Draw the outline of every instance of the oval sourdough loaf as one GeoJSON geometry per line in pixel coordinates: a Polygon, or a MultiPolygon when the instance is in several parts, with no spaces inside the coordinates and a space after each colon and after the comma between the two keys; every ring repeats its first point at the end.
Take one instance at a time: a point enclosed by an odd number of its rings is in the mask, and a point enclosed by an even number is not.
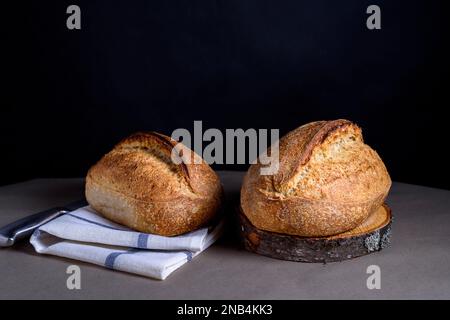
{"type": "Polygon", "coordinates": [[[290,132],[279,140],[279,169],[274,175],[268,176],[259,175],[261,164],[257,163],[251,166],[244,179],[241,194],[241,209],[255,227],[269,231],[287,234],[312,237],[327,236],[347,231],[362,223],[371,213],[382,205],[391,185],[391,180],[384,164],[376,152],[363,142],[361,128],[347,120],[312,122],[290,132]]]}
{"type": "Polygon", "coordinates": [[[215,215],[219,209],[222,196],[222,187],[218,176],[200,157],[187,147],[178,144],[181,157],[192,161],[183,161],[178,157],[180,164],[173,162],[171,158],[171,153],[177,142],[166,136],[156,133],[137,133],[123,140],[119,143],[95,165],[89,170],[86,180],[86,198],[89,204],[102,215],[111,220],[142,232],[171,236],[182,234],[198,228],[208,223],[215,215]]]}

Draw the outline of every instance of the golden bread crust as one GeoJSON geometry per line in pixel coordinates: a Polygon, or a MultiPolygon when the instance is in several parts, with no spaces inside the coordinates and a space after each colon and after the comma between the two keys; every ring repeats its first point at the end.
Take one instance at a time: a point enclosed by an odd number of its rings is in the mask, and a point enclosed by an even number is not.
{"type": "Polygon", "coordinates": [[[245,177],[241,191],[241,206],[244,213],[257,228],[269,231],[302,236],[327,236],[347,231],[361,223],[375,210],[381,206],[391,186],[391,180],[384,164],[376,152],[363,142],[361,129],[350,121],[341,119],[332,121],[318,121],[307,124],[290,132],[280,139],[279,148],[280,167],[277,173],[271,176],[260,176],[260,163],[251,166],[245,177]]]}
{"type": "Polygon", "coordinates": [[[165,135],[150,132],[135,134],[123,140],[90,169],[86,178],[86,199],[93,208],[110,220],[117,222],[139,231],[168,236],[174,236],[194,230],[208,223],[216,214],[220,206],[222,195],[222,187],[218,176],[203,160],[190,149],[180,144],[183,154],[192,158],[196,158],[199,163],[185,163],[175,164],[171,158],[172,148],[178,143],[165,135]]]}

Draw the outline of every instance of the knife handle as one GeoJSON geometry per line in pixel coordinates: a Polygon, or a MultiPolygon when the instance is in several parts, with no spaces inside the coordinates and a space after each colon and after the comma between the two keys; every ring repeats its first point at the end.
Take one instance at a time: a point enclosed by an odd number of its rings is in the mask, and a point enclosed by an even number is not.
{"type": "Polygon", "coordinates": [[[0,228],[0,247],[5,247],[12,246],[15,242],[30,236],[35,229],[57,217],[70,211],[66,209],[61,207],[57,207],[34,214],[23,218],[13,222],[5,226],[0,228]]]}

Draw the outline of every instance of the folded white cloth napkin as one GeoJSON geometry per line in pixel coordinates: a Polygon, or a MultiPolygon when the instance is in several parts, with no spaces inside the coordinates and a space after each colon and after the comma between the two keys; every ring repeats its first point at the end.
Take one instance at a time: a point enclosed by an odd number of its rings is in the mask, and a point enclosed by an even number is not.
{"type": "Polygon", "coordinates": [[[167,237],[137,232],[123,226],[114,223],[100,216],[91,208],[87,206],[61,216],[38,228],[31,237],[30,242],[38,253],[54,255],[83,261],[99,265],[108,268],[137,274],[153,278],[164,280],[167,276],[214,243],[221,235],[223,228],[223,221],[214,227],[204,228],[182,235],[174,237],[167,237]]]}

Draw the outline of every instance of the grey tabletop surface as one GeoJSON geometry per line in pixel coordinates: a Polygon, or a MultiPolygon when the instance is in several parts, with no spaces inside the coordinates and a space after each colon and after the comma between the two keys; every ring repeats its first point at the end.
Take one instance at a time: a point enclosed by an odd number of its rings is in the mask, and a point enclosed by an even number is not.
{"type": "MultiPolygon", "coordinates": [[[[243,250],[232,230],[224,238],[162,281],[106,269],[86,263],[56,257],[37,254],[27,240],[13,247],[0,250],[0,299],[312,299],[450,299],[450,191],[400,183],[394,183],[387,202],[392,209],[395,218],[392,230],[393,234],[391,247],[376,253],[346,261],[326,264],[314,264],[283,261],[257,255],[243,250]],[[81,290],[67,290],[67,267],[74,264],[81,267],[81,290]],[[367,286],[367,268],[372,265],[380,266],[381,288],[369,290],[367,286]]],[[[83,179],[39,179],[0,188],[0,226],[35,212],[55,206],[66,204],[83,197],[83,179]]],[[[235,200],[238,195],[243,172],[219,172],[228,197],[235,200]]],[[[235,214],[230,208],[226,213],[235,214]]]]}

